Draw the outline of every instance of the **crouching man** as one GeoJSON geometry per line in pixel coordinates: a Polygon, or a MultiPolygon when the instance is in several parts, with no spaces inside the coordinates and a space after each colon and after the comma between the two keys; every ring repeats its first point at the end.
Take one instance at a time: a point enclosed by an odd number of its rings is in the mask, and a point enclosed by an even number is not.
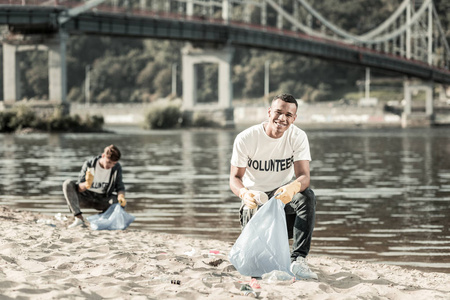
{"type": "Polygon", "coordinates": [[[309,163],[311,159],[308,139],[305,132],[293,124],[297,116],[298,103],[292,95],[282,94],[274,98],[268,111],[268,120],[258,125],[253,126],[238,134],[234,142],[230,172],[230,187],[234,194],[241,199],[240,220],[243,229],[250,219],[265,202],[274,196],[285,204],[286,219],[289,238],[293,238],[290,270],[297,278],[306,279],[318,279],[317,274],[310,270],[305,259],[310,251],[311,240],[314,227],[316,201],[313,191],[309,188],[310,182],[310,170],[309,163]]]}
{"type": "Polygon", "coordinates": [[[106,147],[101,155],[95,156],[85,161],[78,176],[78,180],[74,181],[67,179],[63,184],[63,189],[64,195],[70,210],[76,218],[69,228],[86,225],[80,208],[92,208],[104,212],[114,203],[120,203],[121,207],[126,207],[125,192],[125,187],[122,178],[122,168],[119,162],[121,154],[118,148],[114,144],[106,147]]]}

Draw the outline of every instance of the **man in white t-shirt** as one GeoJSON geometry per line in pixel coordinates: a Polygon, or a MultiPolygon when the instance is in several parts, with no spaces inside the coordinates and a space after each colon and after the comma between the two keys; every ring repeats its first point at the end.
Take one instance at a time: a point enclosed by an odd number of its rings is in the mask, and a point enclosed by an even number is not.
{"type": "Polygon", "coordinates": [[[291,258],[291,270],[298,278],[307,279],[318,279],[317,274],[310,270],[305,259],[309,252],[315,219],[315,208],[316,202],[314,194],[310,187],[310,170],[309,163],[311,159],[308,139],[305,132],[293,124],[297,116],[298,105],[296,100],[291,94],[282,94],[274,97],[268,112],[268,121],[251,127],[238,134],[234,142],[231,161],[230,178],[230,187],[234,194],[243,200],[240,212],[241,227],[245,226],[257,209],[274,196],[285,204],[286,219],[289,237],[293,239],[291,258]]]}
{"type": "Polygon", "coordinates": [[[82,215],[81,208],[92,208],[104,212],[114,203],[119,203],[122,207],[126,207],[125,192],[125,187],[122,178],[122,168],[119,162],[121,155],[120,150],[114,145],[108,145],[104,150],[102,154],[91,158],[84,162],[78,177],[77,181],[67,179],[63,184],[63,192],[69,208],[74,215],[75,219],[69,228],[80,226],[85,226],[84,219],[82,215]]]}

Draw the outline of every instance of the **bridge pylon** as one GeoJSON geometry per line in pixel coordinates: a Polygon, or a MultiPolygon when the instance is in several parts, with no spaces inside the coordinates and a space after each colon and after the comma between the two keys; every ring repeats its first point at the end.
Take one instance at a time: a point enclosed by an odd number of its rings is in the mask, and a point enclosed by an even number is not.
{"type": "Polygon", "coordinates": [[[182,50],[182,70],[183,92],[183,109],[186,120],[188,124],[197,116],[203,116],[217,123],[223,127],[234,127],[233,108],[232,103],[233,93],[231,75],[231,64],[234,53],[234,49],[229,46],[225,46],[218,48],[207,47],[197,48],[190,43],[186,43],[185,47],[182,50]],[[213,63],[218,64],[218,101],[215,103],[201,104],[197,102],[197,79],[196,64],[213,63]]]}
{"type": "Polygon", "coordinates": [[[404,97],[405,103],[403,113],[402,112],[401,124],[403,128],[410,127],[420,127],[433,125],[434,121],[434,110],[433,101],[434,103],[433,95],[434,81],[419,82],[413,81],[409,79],[405,79],[404,84],[404,97]],[[413,95],[417,94],[421,91],[425,92],[425,109],[423,109],[423,105],[417,106],[413,106],[413,95]]]}
{"type": "Polygon", "coordinates": [[[5,104],[12,104],[22,99],[21,82],[19,67],[19,62],[18,53],[24,51],[29,51],[36,50],[47,51],[48,55],[48,66],[49,94],[48,99],[51,104],[66,104],[67,89],[66,52],[66,47],[68,36],[64,31],[59,31],[58,33],[41,35],[29,35],[21,34],[17,35],[11,34],[3,40],[3,61],[4,65],[3,72],[4,93],[3,97],[5,104]]]}

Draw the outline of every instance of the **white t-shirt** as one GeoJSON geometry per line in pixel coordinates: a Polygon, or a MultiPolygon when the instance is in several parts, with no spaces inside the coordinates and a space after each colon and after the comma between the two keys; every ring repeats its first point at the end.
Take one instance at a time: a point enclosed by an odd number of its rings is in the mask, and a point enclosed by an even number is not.
{"type": "Polygon", "coordinates": [[[246,171],[243,178],[243,185],[249,189],[268,192],[289,182],[293,179],[294,173],[293,162],[301,160],[311,160],[308,138],[305,132],[296,126],[292,124],[284,134],[278,139],[269,137],[266,133],[264,129],[263,123],[251,127],[238,134],[234,142],[231,161],[231,165],[238,167],[245,167],[246,171]]]}
{"type": "Polygon", "coordinates": [[[101,194],[105,194],[107,190],[110,179],[112,168],[108,169],[105,169],[101,167],[99,161],[101,160],[97,160],[94,173],[94,180],[92,185],[89,191],[101,194]]]}

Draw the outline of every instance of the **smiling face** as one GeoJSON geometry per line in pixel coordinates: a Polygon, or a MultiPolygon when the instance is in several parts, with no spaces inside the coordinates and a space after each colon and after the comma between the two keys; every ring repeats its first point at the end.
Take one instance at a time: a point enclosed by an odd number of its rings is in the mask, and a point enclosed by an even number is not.
{"type": "Polygon", "coordinates": [[[283,134],[295,120],[297,116],[296,114],[297,108],[295,104],[293,103],[286,102],[280,99],[278,99],[273,101],[271,106],[268,111],[269,119],[268,123],[265,128],[267,135],[273,138],[280,138],[283,134]]]}

